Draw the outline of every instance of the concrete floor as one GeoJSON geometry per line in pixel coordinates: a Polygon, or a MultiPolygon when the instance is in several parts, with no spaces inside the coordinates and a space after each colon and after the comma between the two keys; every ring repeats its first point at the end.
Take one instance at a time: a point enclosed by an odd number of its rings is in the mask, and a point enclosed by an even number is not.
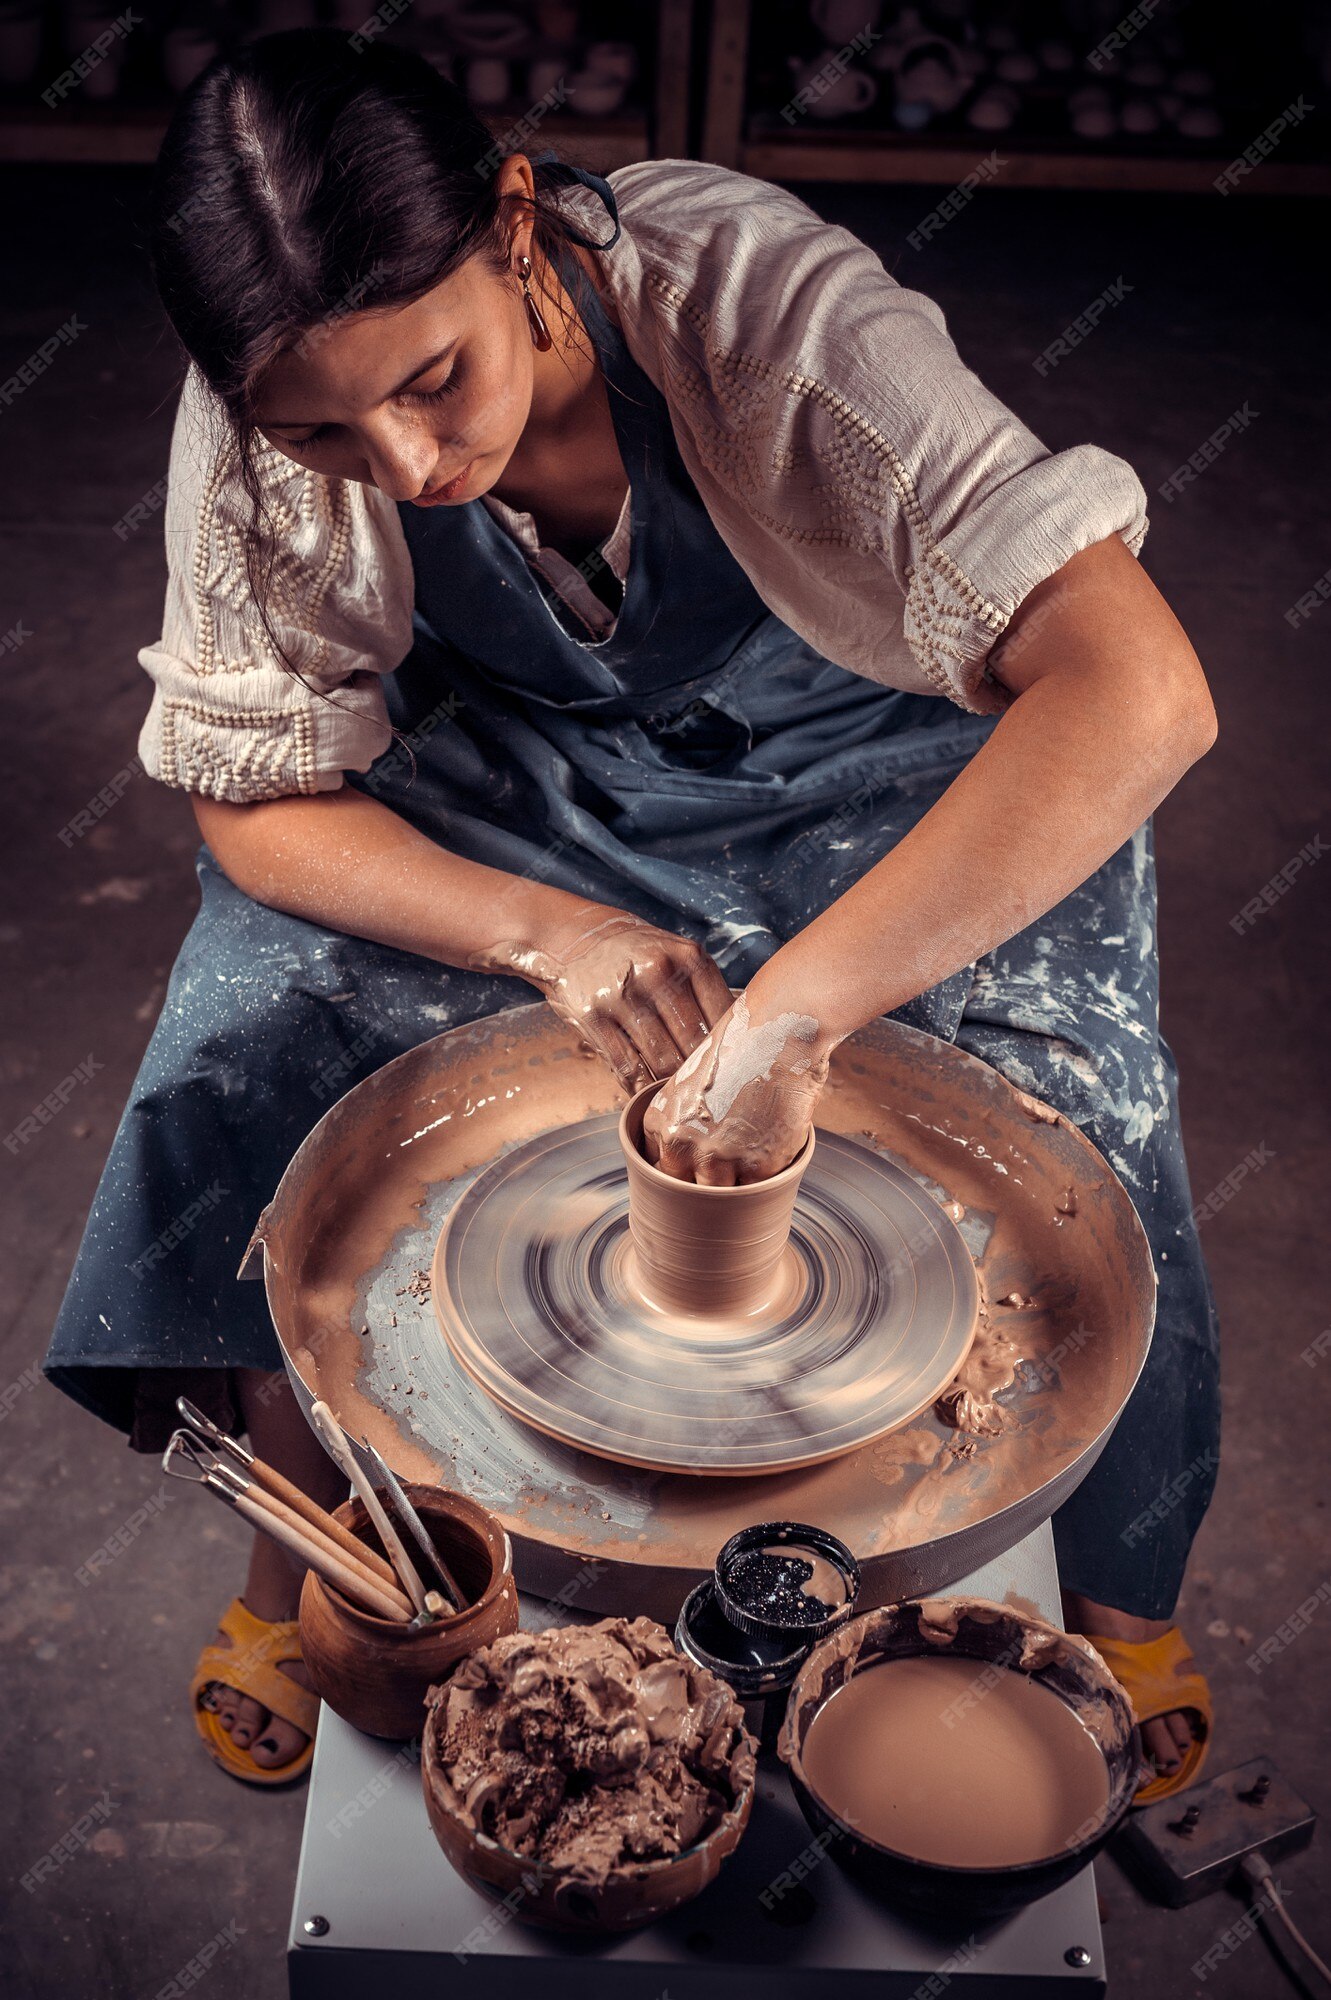
{"type": "MultiPolygon", "coordinates": [[[[87,1588],[74,1571],[161,1486],[156,1468],[34,1377],[99,1170],[194,905],[192,818],[186,800],[138,776],[88,836],[62,844],[58,830],[131,760],[148,693],[135,650],[158,633],[164,568],[158,523],[121,541],[112,527],[164,473],[177,365],[138,252],[144,177],[136,171],[7,171],[2,380],[74,313],[87,327],[0,416],[6,569],[0,608],[9,725],[1,893],[8,1009],[0,1130],[7,1132],[86,1057],[97,1065],[57,1118],[5,1160],[4,1262],[11,1274],[1,1360],[5,1771],[3,1990],[18,1996],[154,1995],[229,1923],[242,1927],[208,1976],[208,2000],[276,2000],[304,1796],[251,1794],[216,1772],[196,1743],[184,1695],[195,1653],[242,1577],[242,1536],[195,1504],[167,1504],[87,1588]],[[17,1881],[87,1814],[90,1835],[28,1892],[17,1881]]],[[[1325,1510],[1331,1350],[1323,1268],[1329,871],[1307,865],[1284,896],[1240,933],[1230,920],[1329,823],[1325,673],[1331,604],[1294,629],[1283,615],[1331,562],[1325,462],[1325,313],[1313,289],[1325,219],[1314,207],[1255,198],[1055,197],[990,187],[916,255],[904,243],[936,193],[821,190],[814,203],[872,241],[900,277],[939,298],[967,359],[1053,448],[1092,438],[1124,454],[1153,490],[1241,405],[1252,423],[1173,505],[1155,500],[1145,560],[1196,642],[1217,694],[1221,742],[1159,814],[1165,1027],[1180,1059],[1188,1147],[1199,1201],[1256,1148],[1264,1163],[1205,1228],[1225,1329],[1227,1434],[1218,1496],[1198,1542],[1181,1612],[1219,1701],[1214,1770],[1269,1751],[1315,1805],[1331,1803],[1331,1754],[1323,1725],[1331,1603],[1257,1676],[1244,1663],[1331,1575],[1325,1510]],[[1031,360],[1118,278],[1130,287],[1093,336],[1041,379],[1031,360]]],[[[1100,1869],[1114,1994],[1166,2000],[1203,1990],[1189,1969],[1243,1906],[1223,1896],[1176,1915],[1146,1906],[1112,1862],[1100,1869]]],[[[1281,1995],[1292,1989],[1264,1939],[1253,1939],[1204,1981],[1206,1995],[1281,1995]]],[[[1293,1911],[1326,1955],[1331,1945],[1324,1848],[1281,1867],[1293,1911]]]]}

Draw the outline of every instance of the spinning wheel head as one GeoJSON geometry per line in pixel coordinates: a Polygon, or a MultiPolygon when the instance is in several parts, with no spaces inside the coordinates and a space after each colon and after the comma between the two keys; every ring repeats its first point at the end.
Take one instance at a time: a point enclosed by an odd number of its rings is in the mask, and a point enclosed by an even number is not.
{"type": "MultiPolygon", "coordinates": [[[[604,1115],[532,1138],[485,1169],[448,1215],[435,1255],[432,1297],[456,1360],[510,1415],[572,1445],[625,1463],[686,1474],[750,1474],[785,1470],[838,1456],[907,1422],[935,1400],[965,1360],[976,1326],[979,1284],[958,1228],[917,1182],[871,1148],[821,1129],[799,1186],[788,1242],[756,1305],[744,1311],[670,1309],[644,1285],[628,1227],[628,1187],[615,1116],[604,1115]]],[[[719,1196],[748,1190],[693,1190],[719,1196]]]]}

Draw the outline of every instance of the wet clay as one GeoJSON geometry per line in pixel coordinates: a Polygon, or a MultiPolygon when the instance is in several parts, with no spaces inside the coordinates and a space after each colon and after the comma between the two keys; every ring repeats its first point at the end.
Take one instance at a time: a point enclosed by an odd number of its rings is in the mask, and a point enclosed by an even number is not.
{"type": "Polygon", "coordinates": [[[711,1159],[720,1136],[726,1169],[719,1179],[742,1184],[769,1180],[797,1159],[816,1115],[818,1097],[828,1072],[829,1046],[814,1017],[789,1011],[756,1023],[750,1019],[746,994],[738,994],[723,1023],[680,1064],[652,1100],[644,1124],[647,1157],[683,1180],[712,1181],[711,1159]]]}
{"type": "MultiPolygon", "coordinates": [[[[505,1410],[557,1438],[645,1468],[732,1477],[830,1458],[884,1433],[930,1406],[964,1359],[975,1328],[979,1285],[960,1231],[916,1183],[873,1152],[836,1134],[820,1133],[777,1271],[777,1285],[738,1311],[708,1259],[717,1242],[704,1233],[721,1208],[742,1215],[766,1187],[706,1188],[658,1175],[650,1194],[672,1204],[705,1201],[709,1214],[660,1233],[695,1291],[643,1279],[632,1231],[632,1177],[624,1173],[623,1126],[605,1118],[585,1120],[511,1150],[480,1174],[447,1216],[435,1254],[432,1302],[451,1351],[473,1380],[505,1410]]],[[[733,1255],[728,1229],[719,1247],[733,1255]]]]}
{"type": "Polygon", "coordinates": [[[742,1709],[725,1683],[678,1653],[663,1628],[646,1619],[616,1620],[510,1635],[473,1653],[431,1700],[431,1762],[455,1819],[513,1854],[534,1858],[590,1884],[684,1852],[713,1833],[753,1782],[755,1745],[744,1729],[742,1709]]]}
{"type": "Polygon", "coordinates": [[[1008,1323],[1005,1315],[992,1309],[982,1293],[974,1341],[964,1363],[935,1406],[938,1418],[952,1428],[975,1437],[998,1437],[1010,1422],[1008,1410],[998,1398],[1014,1384],[1023,1355],[1017,1327],[1008,1323]]]}
{"type": "Polygon", "coordinates": [[[1018,1533],[1043,1521],[1091,1461],[1140,1375],[1149,1343],[1156,1291],[1149,1249],[1124,1188],[1082,1132],[961,1049],[891,1022],[877,1022],[838,1047],[818,1110],[818,1128],[872,1147],[947,1206],[976,1263],[990,1325],[1016,1345],[1010,1387],[995,1390],[1006,1426],[995,1435],[961,1433],[932,1411],[830,1462],[744,1478],[655,1477],[558,1445],[508,1416],[459,1369],[439,1335],[432,1306],[409,1288],[412,1273],[428,1268],[441,1227],[483,1169],[535,1136],[623,1109],[616,1081],[542,1002],[509,1010],[418,1046],[350,1091],[302,1144],[257,1232],[273,1318],[301,1396],[322,1395],[355,1437],[367,1432],[401,1474],[469,1492],[499,1515],[514,1537],[519,1583],[546,1593],[575,1588],[580,1609],[651,1608],[665,1617],[711,1571],[717,1549],[742,1525],[786,1517],[827,1523],[852,1547],[864,1570],[864,1602],[936,1590],[984,1559],[986,1524],[1005,1512],[1018,1533]],[[1030,1307],[998,1306],[1015,1293],[1030,1307]]]}
{"type": "Polygon", "coordinates": [[[778,1311],[783,1300],[798,1298],[799,1274],[787,1252],[796,1197],[814,1152],[815,1136],[811,1130],[797,1159],[771,1178],[741,1186],[711,1187],[675,1178],[648,1162],[642,1148],[643,1117],[659,1087],[650,1085],[631,1100],[620,1119],[619,1136],[628,1176],[628,1211],[631,1252],[624,1262],[623,1277],[630,1291],[655,1311],[738,1319],[778,1311]]]}
{"type": "Polygon", "coordinates": [[[1044,1859],[1084,1840],[1108,1803],[1109,1781],[1104,1755],[1086,1728],[1059,1696],[1020,1672],[967,1658],[934,1656],[881,1661],[847,1681],[815,1716],[801,1750],[804,1774],[813,1792],[836,1817],[877,1844],[919,1860],[959,1867],[1006,1867],[1044,1859]]]}

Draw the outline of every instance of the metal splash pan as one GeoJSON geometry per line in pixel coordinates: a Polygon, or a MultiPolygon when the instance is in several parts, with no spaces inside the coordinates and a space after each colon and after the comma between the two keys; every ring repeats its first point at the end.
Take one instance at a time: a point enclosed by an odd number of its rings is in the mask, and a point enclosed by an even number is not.
{"type": "Polygon", "coordinates": [[[453,1359],[432,1304],[432,1258],[446,1218],[491,1163],[537,1137],[619,1109],[616,1083],[542,1002],[505,1011],[423,1043],[361,1083],[327,1113],[294,1156],[256,1230],[270,1307],[298,1400],[328,1402],[353,1441],[366,1435],[400,1475],[467,1493],[494,1512],[512,1535],[519,1586],[584,1610],[672,1616],[734,1530],[752,1521],[795,1517],[832,1529],[860,1560],[865,1606],[941,1590],[1022,1538],[1060,1506],[1094,1464],[1144,1366],[1154,1320],[1155,1284],[1149,1246],[1128,1194],[1101,1155],[1076,1127],[958,1048],[895,1022],[877,1021],[839,1047],[819,1109],[819,1126],[872,1147],[948,1210],[974,1261],[980,1289],[980,1332],[954,1393],[877,1442],[793,1472],[701,1477],[635,1468],[568,1446],[509,1415],[453,1359]]]}

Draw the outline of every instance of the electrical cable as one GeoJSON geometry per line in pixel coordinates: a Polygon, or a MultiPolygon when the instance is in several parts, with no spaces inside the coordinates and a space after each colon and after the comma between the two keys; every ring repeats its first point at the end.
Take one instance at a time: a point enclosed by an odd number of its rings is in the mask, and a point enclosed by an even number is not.
{"type": "Polygon", "coordinates": [[[1256,1851],[1245,1856],[1240,1865],[1241,1872],[1249,1885],[1266,1894],[1267,1908],[1258,1915],[1271,1914],[1278,1918],[1293,1939],[1299,1950],[1322,1979],[1331,1987],[1331,1971],[1303,1936],[1285,1906],[1272,1871],[1264,1856],[1256,1851]]]}

